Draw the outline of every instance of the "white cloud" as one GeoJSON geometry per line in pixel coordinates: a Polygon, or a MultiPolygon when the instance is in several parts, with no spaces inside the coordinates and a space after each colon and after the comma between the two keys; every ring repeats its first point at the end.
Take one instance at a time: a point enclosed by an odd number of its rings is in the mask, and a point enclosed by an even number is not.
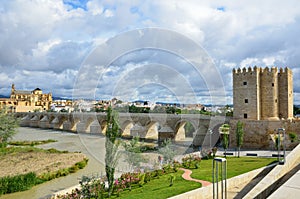
{"type": "MultiPolygon", "coordinates": [[[[29,1],[12,0],[0,2],[0,50],[1,86],[5,87],[1,91],[9,92],[10,83],[14,81],[24,87],[30,86],[53,89],[57,95],[65,95],[74,84],[77,73],[83,61],[92,49],[109,38],[137,28],[158,27],[172,30],[191,38],[199,45],[203,46],[215,62],[225,84],[226,91],[230,94],[231,86],[231,72],[234,67],[275,65],[283,67],[288,66],[294,70],[294,77],[300,76],[299,68],[300,55],[298,34],[300,34],[300,2],[296,0],[286,1],[272,0],[260,1],[256,0],[248,1],[203,1],[193,0],[184,2],[180,0],[164,1],[124,1],[120,0],[110,1],[91,0],[87,1],[50,0],[42,1],[29,1]],[[28,81],[36,78],[37,73],[44,78],[53,78],[51,82],[36,81],[34,85],[28,81]],[[58,85],[57,82],[66,82],[58,85]]],[[[126,73],[139,64],[145,64],[145,60],[174,67],[179,73],[184,74],[195,84],[195,82],[191,67],[187,72],[184,67],[178,67],[181,59],[174,59],[169,56],[162,57],[151,53],[144,52],[119,57],[118,64],[125,63],[125,68],[110,68],[112,74],[117,72],[126,73]]],[[[294,78],[295,101],[300,104],[299,94],[300,90],[300,84],[298,79],[294,78]]],[[[131,45],[129,38],[112,48],[116,51],[131,45]]],[[[112,52],[106,52],[105,56],[110,56],[112,52]]],[[[113,77],[108,74],[105,78],[113,77]]],[[[158,95],[158,91],[151,94],[158,95]]],[[[182,42],[183,49],[187,50],[182,42]]],[[[142,89],[145,93],[148,89],[142,89]]],[[[92,75],[96,76],[99,72],[92,75]]]]}

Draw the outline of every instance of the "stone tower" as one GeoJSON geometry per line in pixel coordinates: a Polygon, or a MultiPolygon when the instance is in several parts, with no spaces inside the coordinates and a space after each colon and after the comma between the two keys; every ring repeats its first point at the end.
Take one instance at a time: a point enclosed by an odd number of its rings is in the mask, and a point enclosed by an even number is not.
{"type": "Polygon", "coordinates": [[[267,120],[289,119],[293,117],[293,87],[292,72],[289,68],[279,69],[274,67],[270,68],[249,67],[247,70],[246,68],[240,69],[233,69],[233,95],[234,113],[233,117],[236,119],[267,120]]]}

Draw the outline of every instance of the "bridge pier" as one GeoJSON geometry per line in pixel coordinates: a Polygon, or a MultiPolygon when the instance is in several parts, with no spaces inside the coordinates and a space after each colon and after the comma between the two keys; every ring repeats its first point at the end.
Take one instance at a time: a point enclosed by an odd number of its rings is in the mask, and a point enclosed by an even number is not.
{"type": "Polygon", "coordinates": [[[36,114],[31,120],[30,118],[30,122],[29,126],[32,127],[39,127],[39,122],[40,120],[38,116],[36,114]]]}
{"type": "Polygon", "coordinates": [[[204,141],[207,133],[204,133],[198,129],[197,131],[193,133],[193,138],[194,136],[193,141],[193,145],[196,146],[202,146],[204,143],[205,145],[204,141]]]}
{"type": "Polygon", "coordinates": [[[141,135],[145,130],[145,128],[137,124],[135,124],[130,130],[130,136],[135,137],[140,137],[141,139],[141,135]]]}
{"type": "Polygon", "coordinates": [[[44,115],[42,119],[40,120],[39,125],[40,128],[50,128],[49,119],[47,115],[44,115]]]}
{"type": "Polygon", "coordinates": [[[27,115],[26,116],[22,118],[20,122],[20,126],[25,127],[30,126],[30,117],[31,116],[27,115]]]}
{"type": "Polygon", "coordinates": [[[75,131],[73,128],[74,125],[72,125],[72,122],[71,122],[67,120],[68,121],[64,121],[63,124],[63,130],[68,131],[75,131]]]}
{"type": "Polygon", "coordinates": [[[100,125],[98,120],[95,120],[91,123],[90,128],[90,133],[101,134],[102,134],[101,126],[100,125]]]}
{"type": "Polygon", "coordinates": [[[81,121],[78,123],[77,122],[76,129],[77,133],[87,133],[87,130],[86,123],[81,121]]]}
{"type": "Polygon", "coordinates": [[[175,134],[173,130],[173,129],[168,126],[164,126],[160,128],[158,132],[158,144],[161,145],[165,140],[170,139],[171,139],[173,142],[175,138],[175,134]]]}

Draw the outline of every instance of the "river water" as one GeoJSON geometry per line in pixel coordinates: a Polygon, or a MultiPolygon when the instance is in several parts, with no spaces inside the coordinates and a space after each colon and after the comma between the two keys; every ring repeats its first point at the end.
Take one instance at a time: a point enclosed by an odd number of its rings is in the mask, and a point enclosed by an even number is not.
{"type": "Polygon", "coordinates": [[[46,182],[42,184],[38,185],[27,191],[4,195],[0,197],[2,199],[33,199],[48,198],[54,193],[67,188],[74,186],[78,184],[80,178],[84,175],[100,175],[105,173],[104,161],[105,155],[105,138],[98,135],[82,134],[76,134],[68,132],[59,131],[51,130],[45,130],[37,128],[32,128],[20,127],[17,134],[14,136],[13,140],[42,140],[53,139],[58,141],[55,142],[37,146],[38,147],[47,149],[51,148],[55,148],[59,150],[66,150],[72,152],[79,151],[86,155],[89,160],[87,166],[83,169],[73,174],[46,182]]]}

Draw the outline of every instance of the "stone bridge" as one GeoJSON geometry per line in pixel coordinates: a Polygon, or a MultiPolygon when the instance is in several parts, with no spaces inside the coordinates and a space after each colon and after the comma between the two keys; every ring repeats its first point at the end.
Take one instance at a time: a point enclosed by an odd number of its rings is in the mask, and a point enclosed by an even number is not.
{"type": "MultiPolygon", "coordinates": [[[[216,143],[219,138],[219,132],[218,130],[221,125],[228,122],[225,117],[219,116],[210,116],[195,114],[152,114],[124,113],[119,113],[119,124],[122,132],[122,136],[138,136],[141,138],[147,138],[161,140],[166,138],[170,138],[175,141],[181,141],[185,140],[186,136],[184,125],[185,126],[188,121],[193,127],[195,131],[193,133],[193,145],[198,146],[211,145],[211,143],[216,143]]],[[[63,113],[41,112],[31,112],[27,113],[15,113],[16,117],[20,118],[20,126],[43,128],[48,129],[58,129],[80,133],[91,133],[105,135],[107,127],[106,118],[106,113],[63,113]]]]}

